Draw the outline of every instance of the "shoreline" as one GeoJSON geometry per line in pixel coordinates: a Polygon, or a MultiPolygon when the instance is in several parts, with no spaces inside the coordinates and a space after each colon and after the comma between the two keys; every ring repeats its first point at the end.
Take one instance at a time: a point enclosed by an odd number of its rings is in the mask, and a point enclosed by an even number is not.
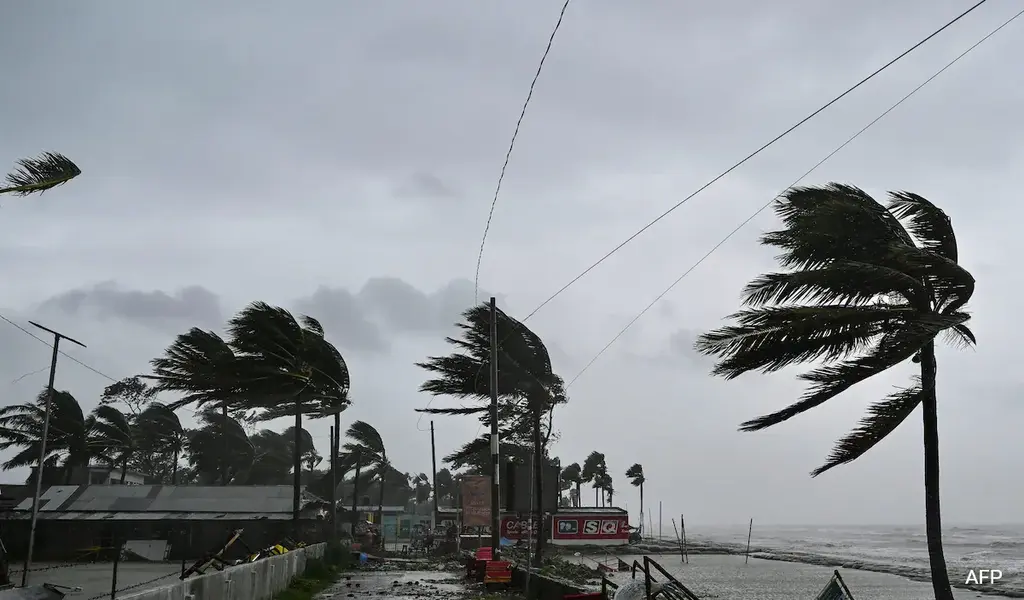
{"type": "MultiPolygon", "coordinates": [[[[865,571],[891,575],[918,582],[931,583],[926,570],[916,567],[904,567],[869,562],[858,559],[846,559],[809,553],[790,552],[758,547],[750,547],[749,557],[765,560],[865,571]]],[[[613,548],[592,547],[579,550],[583,556],[602,555],[618,556],[626,554],[675,555],[680,554],[680,546],[666,542],[658,543],[654,542],[613,548]]],[[[687,554],[700,555],[746,555],[746,550],[733,544],[697,541],[687,544],[687,554]]],[[[1006,589],[998,586],[983,584],[969,584],[951,581],[952,587],[1007,598],[1024,598],[1024,589],[1006,589]]]]}

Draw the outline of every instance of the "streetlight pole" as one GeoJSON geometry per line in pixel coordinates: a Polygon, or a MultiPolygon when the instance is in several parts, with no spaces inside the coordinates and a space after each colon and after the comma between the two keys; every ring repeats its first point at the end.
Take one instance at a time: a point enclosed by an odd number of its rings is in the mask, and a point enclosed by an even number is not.
{"type": "Polygon", "coordinates": [[[84,348],[84,344],[70,337],[29,320],[30,324],[53,335],[54,339],[44,412],[44,419],[39,458],[36,469],[35,484],[32,506],[29,542],[21,582],[22,587],[26,586],[32,561],[42,485],[43,473],[52,403],[54,394],[55,373],[59,351],[60,340],[65,339],[84,348]]]}

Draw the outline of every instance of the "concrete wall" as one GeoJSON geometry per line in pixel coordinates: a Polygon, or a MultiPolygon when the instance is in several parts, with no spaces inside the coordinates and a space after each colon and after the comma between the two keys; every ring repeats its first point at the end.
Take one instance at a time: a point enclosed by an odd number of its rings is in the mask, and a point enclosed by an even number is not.
{"type": "Polygon", "coordinates": [[[269,600],[276,593],[288,587],[293,579],[304,572],[307,559],[313,557],[322,557],[326,544],[320,543],[273,557],[212,572],[170,584],[119,597],[123,600],[269,600]]]}

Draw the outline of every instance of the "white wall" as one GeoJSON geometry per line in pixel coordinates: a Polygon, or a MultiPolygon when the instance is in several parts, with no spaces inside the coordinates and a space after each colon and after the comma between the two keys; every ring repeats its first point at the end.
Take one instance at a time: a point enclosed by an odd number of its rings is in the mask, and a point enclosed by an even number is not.
{"type": "Polygon", "coordinates": [[[119,600],[268,600],[276,593],[287,588],[293,579],[304,572],[307,559],[313,557],[322,557],[326,544],[320,543],[280,555],[241,565],[229,567],[222,571],[215,571],[163,586],[123,596],[118,595],[119,600]]]}

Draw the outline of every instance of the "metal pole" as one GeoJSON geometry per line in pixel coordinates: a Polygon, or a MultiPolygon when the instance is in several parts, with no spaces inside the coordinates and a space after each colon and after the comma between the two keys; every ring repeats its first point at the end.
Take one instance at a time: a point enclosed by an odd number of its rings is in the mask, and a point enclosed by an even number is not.
{"type": "Polygon", "coordinates": [[[751,517],[748,529],[748,537],[745,554],[745,564],[748,564],[749,560],[750,542],[751,542],[752,526],[753,519],[751,517]]]}
{"type": "Polygon", "coordinates": [[[112,571],[111,588],[110,599],[114,600],[116,596],[117,588],[118,568],[121,555],[121,542],[118,533],[118,525],[113,522],[113,541],[114,551],[112,571]]]}
{"type": "Polygon", "coordinates": [[[494,559],[498,559],[500,547],[500,532],[499,497],[500,491],[499,456],[498,399],[498,345],[497,310],[495,297],[491,297],[489,305],[490,311],[490,397],[490,428],[492,464],[491,503],[491,546],[494,559]]]}
{"type": "Polygon", "coordinates": [[[432,471],[432,481],[431,481],[433,500],[433,508],[431,518],[431,535],[432,537],[436,529],[436,520],[438,512],[438,493],[436,477],[437,477],[435,440],[434,429],[434,423],[432,420],[430,423],[431,449],[432,471]]]}
{"type": "Polygon", "coordinates": [[[659,535],[659,540],[663,539],[662,538],[662,501],[659,501],[659,525],[658,529],[659,535]]]}
{"type": "Polygon", "coordinates": [[[84,344],[72,338],[33,322],[29,320],[30,324],[49,333],[54,336],[51,363],[44,410],[44,419],[39,458],[37,463],[35,487],[33,498],[28,548],[25,560],[21,583],[22,587],[26,586],[33,556],[38,517],[40,499],[42,488],[42,482],[52,402],[54,393],[55,372],[61,339],[66,339],[84,348],[84,344]]]}

